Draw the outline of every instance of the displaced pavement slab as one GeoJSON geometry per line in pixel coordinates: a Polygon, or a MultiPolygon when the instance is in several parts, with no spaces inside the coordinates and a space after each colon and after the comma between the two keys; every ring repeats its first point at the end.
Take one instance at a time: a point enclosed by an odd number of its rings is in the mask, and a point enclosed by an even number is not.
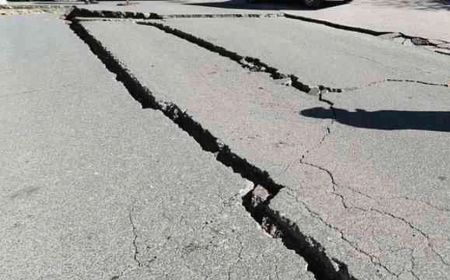
{"type": "Polygon", "coordinates": [[[135,76],[137,80],[148,88],[156,99],[175,103],[181,110],[186,112],[239,155],[272,174],[282,173],[289,162],[316,145],[326,134],[330,120],[301,119],[298,114],[299,107],[304,109],[322,105],[315,96],[305,95],[290,87],[280,85],[284,81],[273,82],[266,73],[253,72],[242,68],[239,64],[150,26],[138,25],[133,23],[89,22],[80,23],[135,76]],[[127,42],[139,42],[134,45],[127,42]]]}
{"type": "MultiPolygon", "coordinates": [[[[262,73],[249,71],[240,64],[150,26],[143,26],[130,23],[82,22],[82,26],[112,55],[111,59],[120,61],[121,67],[130,73],[158,100],[175,104],[226,144],[235,152],[263,170],[267,170],[274,181],[287,187],[271,200],[267,210],[283,223],[290,225],[297,234],[315,246],[316,253],[322,252],[340,272],[348,271],[351,277],[358,279],[412,279],[416,277],[428,279],[446,279],[448,272],[447,248],[448,216],[444,207],[448,200],[445,187],[433,186],[437,178],[447,178],[448,155],[438,153],[447,147],[448,116],[444,114],[431,119],[440,123],[439,129],[432,125],[424,125],[426,139],[422,142],[421,134],[416,134],[417,127],[406,126],[408,121],[398,121],[404,127],[407,137],[401,132],[391,132],[396,145],[386,145],[382,140],[386,137],[380,127],[368,131],[374,135],[360,135],[358,128],[344,129],[337,124],[343,111],[328,109],[329,102],[321,102],[314,97],[281,85],[280,81],[262,73]],[[411,151],[431,146],[436,142],[440,148],[432,151],[433,156],[414,166],[409,163],[415,159],[411,151]],[[339,179],[352,180],[354,185],[347,186],[334,178],[334,169],[328,170],[319,159],[339,165],[343,159],[346,164],[339,179]],[[410,174],[418,174],[424,168],[437,171],[423,177],[412,177],[417,182],[411,186],[410,174]],[[435,189],[438,199],[423,199],[431,185],[435,189]],[[387,161],[395,165],[396,172],[385,175],[384,170],[387,161]],[[288,145],[287,154],[277,144],[289,135],[288,145]],[[361,149],[373,152],[370,156],[358,158],[361,149]],[[333,119],[333,113],[338,115],[333,123],[307,121],[333,119]],[[392,206],[391,198],[405,201],[392,206]],[[444,215],[437,218],[435,214],[443,209],[444,215]],[[314,103],[318,105],[304,110],[306,105],[314,103]],[[259,84],[265,91],[257,95],[259,84]],[[436,222],[434,227],[429,225],[429,218],[436,222]],[[420,209],[420,216],[415,216],[415,209],[420,209]],[[392,194],[386,202],[386,191],[392,194]],[[387,184],[399,183],[397,187],[391,187],[387,184]],[[292,112],[299,117],[292,121],[292,112]],[[380,155],[376,158],[372,154],[378,151],[380,155]],[[403,155],[394,157],[400,150],[403,155]],[[400,172],[405,165],[407,172],[400,172]],[[115,40],[117,35],[124,40],[115,40]],[[140,44],[125,44],[132,41],[140,44]],[[281,170],[275,166],[285,166],[281,170]],[[313,109],[322,114],[317,115],[313,109]]],[[[357,100],[353,95],[365,96],[359,100],[384,108],[392,103],[392,108],[407,110],[425,110],[424,102],[432,96],[444,108],[448,108],[448,88],[443,86],[425,85],[411,82],[378,84],[335,95],[349,102],[357,100]]],[[[429,101],[429,110],[440,110],[429,101]]],[[[367,110],[374,108],[361,106],[367,110]]]]}
{"type": "Polygon", "coordinates": [[[6,279],[141,279],[158,279],[165,276],[174,279],[203,279],[212,275],[218,279],[259,279],[263,277],[286,279],[313,279],[301,257],[284,247],[281,242],[265,235],[242,206],[240,190],[248,188],[248,183],[230,169],[217,162],[212,154],[204,152],[195,141],[159,112],[151,110],[143,110],[95,57],[84,43],[60,20],[48,15],[0,18],[0,50],[1,93],[0,126],[1,143],[0,174],[0,275],[6,279]]]}
{"type": "Polygon", "coordinates": [[[420,80],[426,82],[444,84],[450,80],[450,59],[426,50],[410,48],[388,41],[368,35],[339,30],[325,26],[285,18],[225,19],[216,18],[212,19],[176,19],[163,21],[165,25],[175,28],[226,49],[244,56],[254,57],[286,74],[295,74],[301,82],[312,86],[319,85],[348,89],[361,87],[388,79],[405,79],[420,80]]]}
{"type": "Polygon", "coordinates": [[[344,5],[338,5],[317,10],[285,10],[286,13],[292,15],[298,15],[309,18],[319,20],[330,22],[347,26],[363,28],[378,31],[397,32],[401,32],[408,35],[431,39],[438,39],[450,41],[450,29],[445,27],[450,26],[450,18],[448,15],[450,6],[447,0],[404,0],[400,1],[394,0],[353,0],[344,5]]]}
{"type": "MultiPolygon", "coordinates": [[[[450,218],[449,214],[450,196],[448,189],[450,172],[449,134],[450,130],[450,92],[448,88],[410,83],[379,84],[362,90],[338,94],[327,93],[324,98],[333,102],[334,121],[330,134],[318,148],[291,166],[291,173],[302,174],[301,181],[292,189],[282,190],[271,202],[271,209],[282,212],[284,216],[297,224],[302,232],[314,237],[326,248],[328,253],[346,257],[338,258],[349,265],[350,270],[359,272],[361,279],[397,278],[402,279],[449,279],[450,271],[450,218]],[[336,231],[340,234],[325,234],[323,229],[305,224],[305,213],[314,213],[317,219],[329,225],[327,230],[336,231]],[[367,274],[359,259],[369,258],[380,271],[379,276],[367,274]],[[345,246],[336,249],[336,239],[344,240],[345,246]],[[343,254],[343,248],[347,248],[349,253],[343,254]],[[293,207],[300,202],[302,207],[293,207]]],[[[317,107],[300,112],[302,116],[321,119],[328,118],[329,108],[317,107]]]]}

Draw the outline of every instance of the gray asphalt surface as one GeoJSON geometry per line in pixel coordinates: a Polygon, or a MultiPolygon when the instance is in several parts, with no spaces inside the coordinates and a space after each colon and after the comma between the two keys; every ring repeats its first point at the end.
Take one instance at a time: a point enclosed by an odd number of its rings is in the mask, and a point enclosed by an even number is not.
{"type": "MultiPolygon", "coordinates": [[[[212,18],[170,19],[142,22],[90,19],[69,26],[51,16],[0,17],[0,49],[1,127],[1,164],[0,275],[6,279],[243,279],[450,279],[449,157],[450,105],[450,59],[417,47],[411,48],[375,37],[342,31],[286,18],[212,18]],[[142,110],[131,94],[154,109],[142,110]],[[318,90],[317,85],[329,86],[335,90],[318,90]],[[209,134],[219,139],[213,144],[209,134]]],[[[115,6],[113,10],[127,10],[176,14],[219,14],[235,11],[185,4],[155,2],[147,5],[115,6]]],[[[86,6],[100,10],[102,4],[86,6]]]]}
{"type": "Polygon", "coordinates": [[[215,160],[213,155],[203,152],[199,145],[159,112],[151,110],[142,110],[127,92],[89,51],[88,47],[61,21],[51,16],[0,17],[0,37],[8,39],[1,41],[1,88],[0,131],[1,139],[0,180],[1,184],[0,223],[0,279],[202,279],[210,277],[217,279],[276,279],[314,279],[306,270],[306,263],[297,255],[283,246],[280,240],[272,239],[262,231],[242,206],[241,194],[252,185],[215,160]]]}
{"type": "Polygon", "coordinates": [[[339,30],[320,25],[285,18],[241,19],[230,20],[229,19],[182,19],[166,20],[166,24],[245,56],[255,57],[287,74],[295,74],[305,83],[312,85],[323,85],[331,87],[346,88],[362,87],[386,79],[404,79],[421,80],[426,82],[447,83],[450,79],[450,62],[448,58],[417,48],[406,48],[393,42],[362,34],[339,30]]]}
{"type": "MultiPolygon", "coordinates": [[[[333,113],[324,102],[271,79],[269,75],[248,71],[235,62],[151,26],[143,26],[132,23],[86,22],[82,24],[159,99],[175,103],[190,114],[237,153],[269,173],[276,181],[288,187],[272,200],[272,210],[295,222],[301,230],[324,245],[330,257],[347,264],[352,275],[359,279],[412,279],[416,277],[430,279],[445,279],[448,274],[448,204],[449,200],[446,179],[448,175],[448,115],[445,111],[450,101],[447,87],[404,82],[383,83],[324,97],[334,101],[335,120],[330,124],[333,113]],[[369,114],[384,109],[393,109],[390,113],[369,114]],[[439,105],[427,102],[431,98],[439,101],[439,105]],[[435,115],[420,116],[428,110],[435,115]],[[357,109],[368,111],[349,114],[357,109]],[[126,44],[138,40],[139,44],[126,44]]],[[[369,61],[360,65],[361,69],[372,69],[373,62],[369,61]]],[[[444,71],[435,65],[438,70],[433,78],[444,77],[444,71]]],[[[268,56],[274,57],[273,52],[268,52],[268,56]]],[[[406,53],[406,60],[413,54],[406,53]]],[[[358,43],[356,39],[348,44],[358,43]]]]}
{"type": "Polygon", "coordinates": [[[313,10],[296,9],[286,10],[287,14],[298,15],[313,19],[325,21],[347,26],[363,28],[378,31],[382,31],[401,32],[408,35],[432,39],[438,39],[446,41],[450,41],[450,31],[447,27],[450,23],[450,19],[447,14],[450,10],[450,2],[447,0],[353,0],[341,5],[330,6],[323,9],[313,10]]]}
{"type": "MultiPolygon", "coordinates": [[[[302,174],[295,190],[287,190],[279,194],[272,202],[273,209],[284,212],[287,217],[293,217],[305,232],[317,233],[317,229],[304,226],[305,210],[292,207],[287,211],[285,206],[301,200],[315,216],[338,232],[332,237],[344,240],[345,246],[338,248],[339,256],[344,248],[348,248],[345,259],[353,255],[350,247],[358,249],[357,259],[368,258],[381,271],[371,277],[375,279],[392,278],[400,276],[404,279],[447,279],[449,274],[449,238],[448,229],[450,225],[448,188],[449,152],[448,145],[449,99],[447,88],[430,88],[430,86],[410,84],[384,84],[353,92],[327,96],[334,104],[336,120],[331,127],[331,133],[320,146],[297,163],[290,166],[291,173],[302,174]],[[430,99],[440,100],[439,105],[431,104],[430,99]]],[[[302,112],[303,116],[324,118],[329,110],[322,107],[302,112]]],[[[336,242],[323,237],[326,247],[334,247],[336,242]]],[[[358,269],[364,266],[357,264],[358,269]]]]}
{"type": "Polygon", "coordinates": [[[325,5],[322,9],[312,10],[307,9],[298,2],[292,1],[259,1],[251,4],[244,0],[183,0],[181,1],[132,1],[132,5],[123,5],[125,1],[108,1],[93,5],[78,5],[86,8],[93,10],[139,11],[152,12],[164,15],[173,15],[238,14],[259,14],[282,13],[358,28],[363,28],[376,31],[401,32],[407,35],[433,39],[439,39],[450,43],[450,31],[447,27],[450,23],[448,12],[450,8],[448,0],[365,0],[337,1],[325,5]]]}
{"type": "Polygon", "coordinates": [[[79,7],[95,11],[96,10],[120,11],[141,12],[152,12],[161,15],[171,15],[169,16],[179,15],[184,16],[220,14],[224,15],[243,14],[273,14],[280,13],[280,9],[275,5],[263,5],[263,9],[254,9],[250,7],[242,2],[241,5],[233,6],[232,3],[229,7],[227,2],[213,1],[133,1],[131,5],[124,5],[125,1],[109,1],[96,4],[85,5],[83,4],[77,6],[79,7]],[[221,4],[225,4],[225,6],[221,6],[221,4]],[[217,8],[213,6],[218,5],[217,8]]]}

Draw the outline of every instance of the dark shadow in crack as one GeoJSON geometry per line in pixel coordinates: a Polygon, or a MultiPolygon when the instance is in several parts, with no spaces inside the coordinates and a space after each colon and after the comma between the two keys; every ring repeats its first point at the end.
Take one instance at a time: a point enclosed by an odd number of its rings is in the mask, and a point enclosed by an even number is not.
{"type": "MultiPolygon", "coordinates": [[[[295,0],[250,0],[254,3],[250,3],[245,0],[229,0],[231,1],[217,2],[207,2],[189,3],[185,3],[185,5],[203,6],[216,8],[231,9],[261,10],[308,10],[308,8],[301,4],[301,1],[295,0]]],[[[344,4],[346,4],[351,1],[341,0],[343,1],[335,1],[325,2],[320,9],[325,9],[344,4]]]]}
{"type": "Polygon", "coordinates": [[[325,119],[330,118],[331,113],[335,112],[335,121],[343,124],[360,128],[387,130],[424,130],[431,131],[450,132],[450,112],[442,111],[403,111],[391,110],[369,111],[358,109],[353,112],[338,108],[328,109],[318,107],[302,110],[300,113],[303,116],[314,118],[325,119]]]}

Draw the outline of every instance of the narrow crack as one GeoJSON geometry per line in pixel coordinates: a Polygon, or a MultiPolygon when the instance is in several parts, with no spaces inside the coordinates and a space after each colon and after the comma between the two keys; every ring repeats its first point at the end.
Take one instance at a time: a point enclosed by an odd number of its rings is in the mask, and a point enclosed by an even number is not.
{"type": "MultiPolygon", "coordinates": [[[[382,211],[376,208],[370,207],[367,209],[348,205],[344,196],[337,191],[337,187],[344,188],[337,184],[333,175],[332,172],[325,168],[318,165],[307,162],[302,158],[299,163],[309,166],[313,167],[326,173],[329,177],[331,181],[332,185],[332,194],[336,196],[340,199],[341,203],[345,209],[356,209],[360,211],[367,212],[375,212],[382,215],[387,216],[400,221],[408,226],[413,232],[417,232],[426,240],[428,248],[438,257],[441,263],[448,266],[449,264],[441,254],[435,249],[431,243],[429,236],[423,231],[419,228],[410,222],[403,218],[395,215],[386,211],[382,211]]],[[[370,199],[373,200],[375,199],[359,191],[352,189],[354,188],[345,187],[353,192],[357,193],[370,199]]],[[[378,262],[387,271],[391,272],[387,267],[378,262]]],[[[342,237],[344,237],[343,233],[341,232],[342,237]]],[[[326,224],[326,221],[322,221],[326,224]]],[[[335,228],[339,231],[341,230],[335,228]]],[[[365,254],[369,255],[368,253],[365,254]]],[[[410,272],[413,273],[413,271],[410,272]]]]}
{"type": "MultiPolygon", "coordinates": [[[[204,151],[215,154],[217,160],[254,184],[255,188],[260,185],[266,195],[264,201],[260,199],[255,204],[254,190],[243,197],[243,206],[260,225],[272,236],[280,236],[287,248],[293,250],[299,255],[303,257],[308,264],[308,269],[313,273],[317,280],[357,280],[349,272],[345,264],[326,255],[325,250],[322,245],[311,237],[305,235],[290,221],[268,207],[270,201],[284,186],[276,183],[267,172],[251,164],[247,160],[232,152],[230,148],[204,128],[190,116],[175,104],[166,101],[156,100],[150,90],[141,84],[127,68],[120,62],[93,36],[76,20],[72,20],[70,27],[76,35],[88,45],[93,53],[101,60],[108,70],[116,75],[116,79],[123,84],[133,98],[142,104],[142,108],[149,108],[160,111],[197,141],[204,151]],[[295,226],[296,230],[292,230],[295,226]]],[[[132,216],[130,211],[130,222],[133,227],[134,240],[133,245],[135,249],[134,260],[141,266],[138,256],[137,239],[137,234],[132,216]]]]}
{"type": "Polygon", "coordinates": [[[450,265],[439,252],[437,252],[433,245],[431,243],[429,236],[422,230],[410,222],[403,218],[395,215],[391,213],[374,208],[370,207],[369,210],[380,214],[388,216],[392,218],[400,221],[407,225],[411,230],[418,233],[426,240],[427,244],[427,245],[434,254],[438,257],[442,264],[448,266],[450,265]]]}
{"type": "MultiPolygon", "coordinates": [[[[321,89],[318,98],[319,101],[324,103],[328,105],[332,115],[330,123],[325,129],[326,130],[324,134],[317,144],[313,147],[309,149],[308,149],[301,155],[300,159],[300,163],[302,163],[304,159],[313,152],[317,150],[322,146],[325,141],[331,134],[331,128],[334,124],[336,120],[336,112],[334,108],[334,103],[324,98],[323,97],[324,93],[328,92],[328,90],[326,89],[321,89]]],[[[288,165],[288,167],[282,172],[286,172],[287,170],[295,161],[288,165]]]]}
{"type": "MultiPolygon", "coordinates": [[[[388,267],[381,263],[379,259],[367,252],[363,250],[357,246],[351,241],[346,237],[342,230],[326,221],[316,212],[311,209],[310,208],[305,202],[299,200],[298,196],[293,196],[299,204],[302,204],[305,208],[311,215],[311,216],[315,218],[332,230],[339,233],[340,237],[340,239],[347,243],[349,245],[358,252],[364,255],[370,259],[371,263],[381,268],[389,274],[395,276],[397,275],[388,268],[388,267]]],[[[344,263],[340,265],[345,265],[345,271],[347,271],[347,267],[344,263]]],[[[335,259],[333,259],[334,262],[338,261],[335,259]]],[[[299,229],[295,230],[299,231],[299,229]]]]}
{"type": "MultiPolygon", "coordinates": [[[[339,228],[330,224],[323,219],[319,214],[311,210],[307,204],[299,200],[297,196],[294,196],[297,202],[304,205],[305,209],[314,217],[331,229],[339,233],[342,240],[348,244],[354,249],[360,253],[368,257],[373,264],[381,268],[389,274],[393,276],[398,277],[399,275],[395,273],[391,270],[378,259],[374,256],[367,252],[361,249],[351,242],[339,228]]],[[[343,188],[342,186],[338,185],[331,171],[325,168],[315,164],[311,163],[305,161],[305,158],[301,158],[299,161],[300,164],[306,165],[317,169],[327,174],[330,179],[332,186],[332,194],[338,197],[342,205],[346,210],[350,209],[354,209],[365,212],[372,210],[370,209],[368,210],[360,207],[350,206],[348,205],[344,196],[338,192],[337,188],[343,188]]],[[[349,187],[344,187],[352,191],[370,199],[374,199],[373,198],[359,191],[349,187]]]]}
{"type": "Polygon", "coordinates": [[[134,249],[133,258],[136,263],[137,263],[138,267],[142,267],[142,264],[138,258],[139,252],[137,244],[138,235],[137,233],[137,229],[134,222],[133,215],[134,209],[134,205],[133,205],[130,210],[129,213],[129,221],[132,227],[133,239],[132,244],[134,249]]]}
{"type": "MultiPolygon", "coordinates": [[[[393,272],[386,266],[380,262],[377,258],[373,256],[369,253],[361,249],[354,244],[348,239],[346,237],[342,230],[337,227],[332,225],[327,222],[316,212],[311,210],[307,204],[301,201],[296,197],[295,198],[298,202],[304,205],[304,206],[311,215],[316,218],[328,227],[333,230],[340,234],[340,238],[348,244],[354,249],[360,253],[368,257],[373,264],[383,269],[388,273],[394,276],[398,276],[393,272]]],[[[366,212],[366,209],[358,207],[348,205],[344,196],[337,191],[337,188],[340,187],[336,182],[334,177],[332,173],[327,169],[317,165],[307,162],[303,158],[300,159],[300,163],[317,169],[321,171],[326,173],[329,177],[331,181],[332,185],[332,194],[338,197],[345,210],[346,209],[355,209],[366,212]]],[[[368,196],[360,192],[349,188],[349,189],[362,195],[368,196]]]]}
{"type": "Polygon", "coordinates": [[[343,92],[349,92],[359,90],[365,88],[374,86],[379,85],[385,83],[413,83],[431,86],[444,87],[449,87],[449,84],[441,83],[436,83],[418,80],[406,79],[401,79],[387,78],[385,79],[371,82],[361,86],[357,87],[347,87],[342,89],[343,92]]]}

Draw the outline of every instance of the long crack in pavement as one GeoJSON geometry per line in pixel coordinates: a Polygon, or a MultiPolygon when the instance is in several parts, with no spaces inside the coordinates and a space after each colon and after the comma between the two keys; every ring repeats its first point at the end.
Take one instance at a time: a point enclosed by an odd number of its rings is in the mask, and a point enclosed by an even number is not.
{"type": "MultiPolygon", "coordinates": [[[[148,88],[142,85],[126,67],[119,61],[72,16],[67,19],[73,20],[70,27],[91,49],[94,54],[104,63],[108,70],[116,74],[118,81],[122,82],[129,92],[143,107],[161,111],[182,129],[197,141],[204,151],[214,153],[217,160],[253,183],[255,187],[243,197],[243,204],[246,209],[268,234],[282,239],[286,247],[293,250],[307,261],[309,270],[315,275],[316,279],[356,279],[348,272],[347,265],[326,255],[325,248],[311,236],[307,236],[302,233],[297,225],[270,208],[270,202],[284,186],[275,182],[267,172],[257,167],[238,155],[231,151],[229,147],[204,128],[189,115],[172,102],[156,100],[148,88]]],[[[338,197],[345,209],[353,208],[362,211],[372,211],[398,220],[404,223],[427,240],[429,246],[445,265],[449,265],[445,260],[433,247],[426,233],[402,217],[374,208],[367,209],[347,205],[345,196],[337,190],[343,186],[337,184],[332,174],[328,169],[306,161],[307,156],[322,145],[331,133],[331,127],[336,117],[332,101],[325,99],[324,95],[331,92],[337,93],[359,89],[381,83],[417,83],[431,86],[448,87],[448,84],[440,84],[414,80],[387,79],[356,88],[332,88],[321,85],[317,86],[312,86],[302,83],[296,75],[286,74],[254,57],[243,56],[190,34],[157,22],[145,21],[139,21],[138,24],[151,26],[195,44],[201,47],[237,62],[242,67],[251,71],[268,73],[273,80],[289,80],[283,84],[291,86],[304,93],[318,96],[318,100],[328,105],[334,116],[326,130],[323,137],[315,147],[304,152],[298,163],[319,169],[330,177],[333,189],[332,194],[338,197]]],[[[340,233],[342,239],[356,250],[370,258],[371,262],[398,278],[401,273],[395,273],[382,263],[374,256],[360,248],[347,238],[342,230],[330,224],[304,202],[295,197],[298,203],[303,205],[312,216],[331,229],[340,233]]],[[[135,254],[134,258],[140,267],[136,242],[137,236],[130,212],[130,222],[133,226],[135,254]]],[[[412,266],[409,271],[416,279],[420,279],[414,272],[414,249],[405,248],[411,250],[411,260],[412,266]]],[[[128,15],[138,19],[149,19],[147,15],[128,15]]],[[[371,197],[349,187],[345,187],[366,197],[371,197]]],[[[108,16],[103,13],[99,13],[94,16],[108,16]]]]}
{"type": "MultiPolygon", "coordinates": [[[[148,88],[142,85],[122,63],[116,60],[112,54],[77,21],[73,20],[70,27],[90,48],[93,53],[103,62],[107,69],[116,75],[116,79],[124,85],[135,100],[142,104],[142,108],[149,108],[160,111],[196,140],[204,150],[215,154],[217,160],[245,178],[253,182],[255,187],[243,199],[244,206],[261,226],[272,236],[271,228],[275,228],[280,232],[277,236],[282,239],[287,248],[294,250],[308,263],[308,270],[312,272],[318,280],[338,280],[357,279],[350,275],[345,264],[326,255],[325,250],[313,237],[305,235],[298,231],[292,231],[293,223],[287,219],[281,219],[277,213],[270,210],[269,205],[270,199],[274,197],[279,191],[285,187],[273,181],[268,173],[251,164],[247,160],[232,152],[227,145],[215,137],[187,114],[179,109],[177,105],[166,101],[156,100],[148,88]],[[260,185],[267,193],[266,199],[256,196],[254,192],[260,185]]],[[[134,256],[139,265],[137,249],[134,256]]]]}

